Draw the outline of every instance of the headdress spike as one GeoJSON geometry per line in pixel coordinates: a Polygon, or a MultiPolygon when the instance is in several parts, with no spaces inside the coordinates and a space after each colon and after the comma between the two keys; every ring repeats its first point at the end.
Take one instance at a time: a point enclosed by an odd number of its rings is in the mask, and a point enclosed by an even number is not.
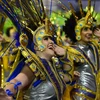
{"type": "Polygon", "coordinates": [[[73,5],[69,2],[68,2],[72,13],[74,16],[77,23],[78,18],[75,13],[73,5]]]}
{"type": "Polygon", "coordinates": [[[49,29],[49,25],[47,24],[49,24],[48,20],[49,22],[48,18],[45,18],[45,33],[47,34],[49,29]]]}
{"type": "Polygon", "coordinates": [[[88,0],[88,11],[92,10],[91,9],[91,0],[88,0]]]}
{"type": "Polygon", "coordinates": [[[32,3],[34,7],[38,17],[39,17],[40,22],[42,23],[42,19],[38,8],[35,2],[32,0],[32,2],[30,3],[32,3]]]}
{"type": "Polygon", "coordinates": [[[78,0],[78,2],[80,10],[81,16],[84,17],[83,9],[82,5],[82,1],[80,0],[78,0]]]}
{"type": "MultiPolygon", "coordinates": [[[[88,11],[87,11],[87,14],[86,14],[85,21],[87,24],[90,18],[91,19],[91,0],[88,0],[88,11]]],[[[91,20],[92,21],[92,20],[91,20]]]]}
{"type": "Polygon", "coordinates": [[[95,10],[95,6],[96,0],[94,0],[93,8],[92,15],[93,16],[95,10]]]}
{"type": "Polygon", "coordinates": [[[43,2],[44,1],[40,0],[43,13],[43,20],[46,16],[45,10],[44,7],[43,2]]]}

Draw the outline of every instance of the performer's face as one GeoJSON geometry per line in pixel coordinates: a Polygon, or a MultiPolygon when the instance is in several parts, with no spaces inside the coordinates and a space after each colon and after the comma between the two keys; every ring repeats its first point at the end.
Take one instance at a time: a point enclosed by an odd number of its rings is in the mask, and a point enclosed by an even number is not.
{"type": "Polygon", "coordinates": [[[55,55],[54,50],[54,43],[52,39],[52,37],[48,36],[44,36],[42,42],[44,46],[45,44],[45,50],[41,52],[44,53],[45,55],[49,55],[54,56],[55,55]]]}
{"type": "Polygon", "coordinates": [[[96,27],[93,32],[95,36],[100,37],[100,25],[96,26],[96,27]]]}
{"type": "Polygon", "coordinates": [[[81,32],[81,41],[85,42],[89,42],[91,40],[92,36],[92,30],[90,28],[86,27],[84,27],[81,32]]]}

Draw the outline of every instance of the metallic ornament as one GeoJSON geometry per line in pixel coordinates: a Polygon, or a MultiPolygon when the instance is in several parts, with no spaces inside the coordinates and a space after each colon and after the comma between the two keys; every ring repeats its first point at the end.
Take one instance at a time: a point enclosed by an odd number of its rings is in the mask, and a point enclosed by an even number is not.
{"type": "Polygon", "coordinates": [[[78,41],[81,40],[81,36],[76,36],[76,38],[78,41]]]}

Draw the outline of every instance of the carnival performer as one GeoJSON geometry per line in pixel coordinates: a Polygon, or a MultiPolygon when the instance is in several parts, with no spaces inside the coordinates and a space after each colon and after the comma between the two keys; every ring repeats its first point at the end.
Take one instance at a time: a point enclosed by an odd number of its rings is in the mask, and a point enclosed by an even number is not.
{"type": "MultiPolygon", "coordinates": [[[[72,88],[71,94],[72,100],[95,100],[96,98],[100,99],[100,98],[97,97],[99,93],[98,94],[97,88],[99,88],[100,87],[96,84],[99,84],[97,80],[100,78],[96,77],[99,75],[99,67],[100,65],[99,60],[99,45],[97,41],[93,39],[93,30],[92,30],[95,25],[93,19],[92,14],[90,12],[91,2],[92,1],[88,0],[88,10],[86,15],[85,17],[83,12],[81,0],[79,0],[79,1],[81,16],[84,16],[81,19],[78,19],[78,17],[75,13],[74,11],[71,2],[70,5],[71,9],[74,17],[71,16],[71,18],[68,25],[67,21],[66,23],[68,28],[66,28],[66,33],[70,34],[73,36],[75,36],[76,33],[76,37],[77,43],[76,41],[74,45],[70,46],[79,53],[80,56],[81,54],[82,59],[80,59],[74,58],[72,61],[76,72],[77,70],[80,74],[80,75],[75,84],[73,90],[72,88]],[[74,23],[73,25],[71,24],[74,23]],[[73,31],[72,29],[73,26],[73,31]],[[72,19],[72,23],[71,21],[72,19]]],[[[96,33],[95,36],[100,37],[99,33],[96,33]]],[[[67,96],[66,99],[67,100],[67,96]]]]}
{"type": "MultiPolygon", "coordinates": [[[[63,63],[69,61],[67,58],[67,50],[57,45],[54,42],[53,36],[55,32],[55,28],[54,27],[51,23],[49,19],[46,15],[42,1],[42,0],[39,2],[40,1],[33,2],[35,1],[30,0],[30,2],[22,0],[20,4],[19,2],[19,5],[22,4],[20,8],[23,8],[22,12],[23,11],[25,10],[25,17],[27,18],[28,14],[30,19],[27,19],[28,21],[29,22],[25,23],[26,20],[19,20],[21,19],[16,20],[18,15],[17,13],[17,16],[12,16],[13,14],[16,15],[13,11],[13,9],[11,10],[10,6],[6,0],[2,1],[0,1],[0,7],[11,19],[13,21],[19,32],[20,34],[21,32],[20,39],[20,46],[18,47],[25,59],[25,64],[23,67],[21,66],[17,67],[13,72],[13,74],[18,71],[19,73],[14,77],[7,82],[9,83],[5,85],[5,91],[9,98],[10,97],[15,98],[18,100],[17,95],[20,91],[21,90],[25,89],[28,85],[28,88],[30,85],[30,91],[29,96],[30,94],[29,100],[62,100],[62,96],[66,87],[66,82],[72,81],[71,77],[68,73],[64,73],[63,70],[63,66],[60,65],[59,60],[64,61],[63,63]],[[35,51],[33,52],[27,48],[28,41],[28,37],[24,34],[22,33],[26,32],[25,29],[29,31],[33,34],[33,39],[34,47],[33,47],[35,51]],[[31,20],[33,26],[29,27],[29,25],[28,25],[31,20]],[[4,1],[7,7],[6,11],[5,8],[4,1]],[[23,68],[21,70],[20,67],[22,67],[23,68]],[[39,13],[38,10],[41,10],[39,13]],[[27,12],[29,13],[26,14],[26,11],[27,12]],[[37,9],[35,8],[36,6],[37,8],[37,9]],[[19,70],[19,68],[20,69],[20,73],[19,70]],[[35,9],[32,8],[34,7],[35,9]],[[31,6],[31,10],[30,8],[31,6]],[[41,12],[42,10],[42,14],[41,12]],[[30,16],[31,14],[31,18],[30,16]]],[[[11,74],[10,77],[12,76],[11,74]]]]}
{"type": "MultiPolygon", "coordinates": [[[[44,31],[45,26],[43,26],[36,30],[36,37],[34,37],[34,38],[38,44],[37,45],[36,44],[35,47],[36,55],[35,55],[38,62],[35,61],[35,64],[32,58],[30,56],[26,61],[25,60],[26,64],[23,68],[23,69],[14,79],[10,81],[10,84],[6,86],[6,92],[11,91],[12,91],[13,94],[16,94],[17,91],[16,90],[17,89],[20,90],[21,89],[28,85],[34,80],[33,84],[30,91],[30,100],[61,100],[62,95],[64,91],[65,86],[66,88],[64,80],[61,78],[63,78],[67,81],[69,81],[68,77],[67,79],[65,74],[64,76],[62,69],[61,71],[59,64],[57,66],[57,63],[59,63],[57,59],[53,58],[54,62],[51,61],[51,58],[56,54],[60,56],[64,56],[65,52],[65,49],[61,48],[54,44],[54,43],[51,39],[51,38],[52,37],[45,33],[45,29],[44,31]],[[38,67],[36,66],[40,66],[39,63],[43,66],[39,67],[40,69],[41,67],[41,71],[39,71],[38,67]],[[19,83],[21,85],[16,88],[16,89],[14,87],[19,83]],[[38,38],[41,38],[42,41],[37,41],[38,38]],[[40,47],[40,48],[36,46],[38,45],[42,47],[40,47]],[[40,44],[41,42],[41,45],[39,45],[40,44]],[[37,36],[37,40],[36,38],[37,36]],[[43,67],[43,70],[42,68],[43,67]],[[56,68],[57,67],[59,68],[56,68]]],[[[25,57],[28,57],[27,52],[23,51],[22,52],[25,57]]],[[[29,52],[31,53],[30,50],[29,52]]]]}

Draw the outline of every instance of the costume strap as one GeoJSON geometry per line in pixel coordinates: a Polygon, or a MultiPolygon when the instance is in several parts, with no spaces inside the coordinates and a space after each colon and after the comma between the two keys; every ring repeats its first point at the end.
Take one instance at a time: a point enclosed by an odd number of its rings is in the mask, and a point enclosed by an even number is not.
{"type": "MultiPolygon", "coordinates": [[[[14,88],[16,91],[16,95],[18,92],[18,86],[22,85],[23,84],[19,81],[15,83],[10,82],[10,84],[14,84],[14,88]]],[[[13,91],[12,93],[11,90],[7,89],[6,90],[6,94],[9,96],[13,96],[15,99],[14,95],[13,91]]]]}

